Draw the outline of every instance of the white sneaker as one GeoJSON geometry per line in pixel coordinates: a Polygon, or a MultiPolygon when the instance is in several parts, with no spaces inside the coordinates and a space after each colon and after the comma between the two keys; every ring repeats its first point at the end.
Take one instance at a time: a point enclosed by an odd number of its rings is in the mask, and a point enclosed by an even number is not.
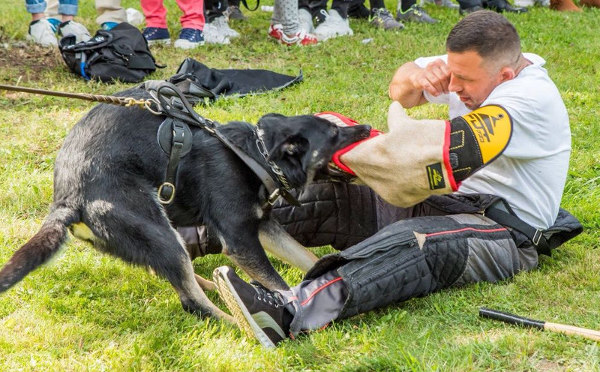
{"type": "Polygon", "coordinates": [[[230,38],[222,33],[220,31],[216,26],[211,23],[207,23],[204,27],[204,42],[211,44],[230,44],[230,38]]]}
{"type": "Polygon", "coordinates": [[[241,36],[238,32],[234,30],[229,27],[227,19],[223,16],[221,16],[216,18],[211,22],[210,23],[218,29],[220,33],[229,38],[235,38],[241,36]]]}
{"type": "Polygon", "coordinates": [[[312,33],[314,32],[314,28],[312,16],[310,12],[303,8],[302,8],[298,10],[298,15],[300,27],[303,30],[307,33],[312,33]]]}
{"type": "Polygon", "coordinates": [[[92,38],[90,34],[86,27],[81,24],[71,20],[61,23],[58,28],[58,34],[61,36],[76,35],[76,42],[87,41],[92,38]]]}
{"type": "Polygon", "coordinates": [[[522,7],[530,7],[534,5],[534,0],[515,0],[514,3],[515,6],[522,7]]]}
{"type": "Polygon", "coordinates": [[[45,18],[32,22],[29,27],[29,32],[26,39],[32,41],[45,47],[56,46],[58,45],[58,41],[55,35],[54,29],[51,23],[46,19],[45,18]]]}
{"type": "Polygon", "coordinates": [[[137,9],[131,8],[127,8],[126,11],[127,22],[135,26],[141,25],[144,22],[145,18],[143,14],[139,11],[137,9]]]}
{"type": "Polygon", "coordinates": [[[315,34],[318,40],[322,41],[339,36],[348,35],[353,35],[353,31],[349,26],[349,19],[343,19],[336,10],[330,9],[326,17],[325,21],[318,25],[315,29],[315,34]]]}

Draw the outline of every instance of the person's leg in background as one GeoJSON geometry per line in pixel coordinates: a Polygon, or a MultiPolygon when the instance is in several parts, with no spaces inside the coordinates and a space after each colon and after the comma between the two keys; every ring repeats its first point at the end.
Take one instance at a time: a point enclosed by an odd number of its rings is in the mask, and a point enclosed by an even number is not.
{"type": "Polygon", "coordinates": [[[95,0],[95,6],[97,13],[96,23],[103,29],[108,30],[112,29],[115,26],[120,23],[128,21],[127,16],[126,10],[121,6],[121,0],[95,0]]]}
{"type": "Polygon", "coordinates": [[[204,0],[177,0],[177,4],[183,13],[183,14],[180,18],[180,23],[182,27],[178,39],[175,41],[174,46],[181,49],[190,49],[195,48],[204,44],[204,38],[203,31],[205,27],[204,4],[204,0]]]}
{"type": "Polygon", "coordinates": [[[319,40],[312,34],[308,33],[300,27],[298,11],[298,0],[275,0],[273,12],[268,32],[268,35],[282,44],[287,45],[298,45],[300,46],[316,44],[319,40]]]}
{"type": "Polygon", "coordinates": [[[141,0],[140,4],[146,20],[146,26],[143,31],[143,35],[147,41],[149,45],[158,44],[162,44],[169,45],[171,42],[166,20],[167,10],[164,6],[163,0],[141,0]]]}
{"type": "Polygon", "coordinates": [[[76,42],[89,40],[91,37],[86,27],[72,20],[78,11],[78,0],[63,0],[59,1],[53,0],[47,4],[45,0],[26,0],[26,8],[28,12],[32,14],[32,21],[29,27],[28,39],[44,46],[54,46],[58,45],[58,40],[55,34],[57,32],[59,36],[76,35],[76,42]]]}

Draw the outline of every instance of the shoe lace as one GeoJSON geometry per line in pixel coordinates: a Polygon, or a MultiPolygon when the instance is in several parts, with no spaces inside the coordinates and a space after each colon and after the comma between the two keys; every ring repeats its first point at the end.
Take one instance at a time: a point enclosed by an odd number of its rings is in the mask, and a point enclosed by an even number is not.
{"type": "Polygon", "coordinates": [[[418,17],[422,17],[423,15],[423,9],[419,7],[419,6],[415,4],[416,5],[411,6],[411,8],[407,11],[411,11],[418,17]]]}
{"type": "Polygon", "coordinates": [[[330,16],[328,12],[324,9],[322,9],[318,12],[324,16],[324,17],[325,22],[330,16]]]}
{"type": "Polygon", "coordinates": [[[284,304],[282,296],[278,292],[274,292],[269,290],[257,282],[255,285],[254,283],[254,288],[257,293],[256,299],[260,301],[264,302],[276,308],[283,306],[284,304]]]}
{"type": "Polygon", "coordinates": [[[179,39],[185,39],[190,41],[195,42],[199,39],[198,30],[186,28],[187,29],[182,29],[179,39]]]}
{"type": "Polygon", "coordinates": [[[386,9],[377,9],[376,12],[378,17],[379,17],[385,22],[393,19],[393,17],[390,12],[386,9]]]}

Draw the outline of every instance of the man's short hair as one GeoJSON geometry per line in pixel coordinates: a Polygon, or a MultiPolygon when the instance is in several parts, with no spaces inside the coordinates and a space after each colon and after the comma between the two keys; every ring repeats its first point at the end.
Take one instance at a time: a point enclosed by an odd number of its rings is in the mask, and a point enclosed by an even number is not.
{"type": "Polygon", "coordinates": [[[503,16],[495,12],[486,10],[481,10],[469,14],[457,23],[450,32],[446,41],[446,48],[448,52],[462,53],[468,51],[475,51],[478,55],[487,60],[497,60],[498,62],[507,63],[515,62],[521,52],[520,39],[515,27],[503,16]]]}

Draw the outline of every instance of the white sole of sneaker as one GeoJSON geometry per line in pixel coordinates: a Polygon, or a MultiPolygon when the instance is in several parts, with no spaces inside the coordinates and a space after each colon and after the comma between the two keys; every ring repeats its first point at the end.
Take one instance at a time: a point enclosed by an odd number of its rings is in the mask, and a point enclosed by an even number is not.
{"type": "Polygon", "coordinates": [[[275,344],[270,339],[262,330],[260,326],[254,322],[252,316],[234,289],[227,277],[227,271],[232,269],[228,267],[223,267],[221,268],[217,268],[213,274],[213,280],[216,285],[219,294],[228,307],[241,330],[245,332],[250,337],[254,337],[264,346],[268,348],[275,348],[275,344]]]}
{"type": "Polygon", "coordinates": [[[175,40],[174,46],[175,48],[187,50],[188,49],[193,49],[204,45],[206,43],[204,42],[194,43],[187,41],[183,42],[179,42],[179,40],[177,40],[176,42],[175,40]]]}
{"type": "Polygon", "coordinates": [[[169,45],[171,44],[171,40],[153,40],[151,41],[147,41],[148,45],[169,45]]]}

